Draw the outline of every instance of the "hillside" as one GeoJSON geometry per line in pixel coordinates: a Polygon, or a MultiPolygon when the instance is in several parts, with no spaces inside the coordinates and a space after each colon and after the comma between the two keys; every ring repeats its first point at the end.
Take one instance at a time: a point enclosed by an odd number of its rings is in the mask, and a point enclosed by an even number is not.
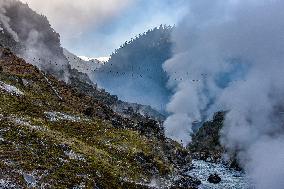
{"type": "Polygon", "coordinates": [[[96,81],[100,87],[104,88],[117,96],[123,100],[127,100],[131,102],[136,102],[143,104],[150,105],[158,110],[163,111],[165,110],[165,105],[169,98],[171,92],[166,88],[168,79],[162,67],[164,62],[171,57],[171,52],[172,44],[170,40],[171,33],[173,28],[169,26],[160,26],[159,28],[155,28],[137,36],[136,38],[124,44],[112,54],[110,60],[98,70],[96,70],[92,79],[96,81]]]}
{"type": "Polygon", "coordinates": [[[99,101],[91,97],[81,93],[50,75],[46,74],[35,67],[14,55],[8,49],[1,49],[0,70],[0,108],[1,112],[0,117],[0,186],[24,188],[29,186],[33,187],[56,188],[67,187],[96,188],[149,188],[145,185],[150,183],[153,177],[166,178],[175,172],[179,167],[190,161],[188,152],[176,143],[164,137],[162,129],[156,121],[139,116],[128,118],[121,117],[99,101]]]}

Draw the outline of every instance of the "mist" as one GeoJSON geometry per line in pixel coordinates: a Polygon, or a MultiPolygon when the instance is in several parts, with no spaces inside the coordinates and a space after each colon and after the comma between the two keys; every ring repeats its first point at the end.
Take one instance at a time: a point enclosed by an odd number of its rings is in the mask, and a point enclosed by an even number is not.
{"type": "Polygon", "coordinates": [[[9,6],[11,2],[4,0],[0,2],[0,20],[3,27],[3,29],[1,26],[1,30],[2,32],[5,28],[7,31],[13,38],[16,42],[19,42],[19,38],[16,32],[11,28],[9,24],[10,20],[10,18],[5,15],[6,13],[6,11],[4,7],[9,6]]]}
{"type": "Polygon", "coordinates": [[[28,5],[23,4],[16,0],[2,0],[0,4],[0,22],[2,29],[2,34],[4,38],[1,41],[3,45],[11,49],[15,53],[19,56],[23,58],[28,62],[32,64],[45,71],[54,75],[58,78],[67,82],[69,81],[69,75],[68,62],[63,54],[63,50],[60,43],[60,37],[50,25],[46,17],[38,14],[34,11],[30,9],[28,5]],[[13,40],[8,40],[10,35],[13,40]]]}
{"type": "Polygon", "coordinates": [[[175,93],[167,107],[167,111],[171,114],[165,123],[166,135],[181,142],[185,145],[191,141],[192,128],[192,122],[210,118],[215,111],[227,111],[224,127],[222,131],[221,142],[229,152],[236,152],[239,161],[246,171],[253,184],[257,189],[274,188],[284,188],[284,158],[284,150],[283,146],[284,136],[283,116],[284,90],[284,79],[283,75],[284,67],[284,14],[283,10],[284,2],[279,0],[264,1],[246,0],[215,1],[205,0],[188,1],[188,13],[178,25],[172,37],[173,42],[175,43],[174,56],[165,62],[164,67],[170,78],[168,85],[175,93]],[[177,76],[181,79],[176,80],[177,76]]]}

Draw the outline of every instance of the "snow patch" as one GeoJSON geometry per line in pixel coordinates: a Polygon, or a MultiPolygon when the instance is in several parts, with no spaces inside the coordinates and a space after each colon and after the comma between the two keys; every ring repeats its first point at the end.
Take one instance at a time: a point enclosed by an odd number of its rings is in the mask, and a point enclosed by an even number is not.
{"type": "MultiPolygon", "coordinates": [[[[26,118],[21,118],[16,116],[16,115],[12,115],[8,117],[4,117],[7,119],[11,121],[17,125],[24,126],[28,127],[33,130],[46,131],[47,129],[46,127],[37,125],[32,125],[30,121],[26,118]]],[[[0,121],[1,119],[1,113],[0,115],[0,121]]]]}
{"type": "Polygon", "coordinates": [[[97,57],[99,58],[94,58],[97,60],[104,63],[109,61],[111,57],[97,57]]]}
{"type": "Polygon", "coordinates": [[[101,63],[103,63],[108,62],[111,57],[107,56],[108,57],[99,57],[95,58],[83,56],[78,56],[79,58],[85,61],[89,61],[96,60],[100,62],[101,63]]]}
{"type": "Polygon", "coordinates": [[[1,81],[0,82],[0,89],[6,92],[12,94],[10,95],[20,96],[25,94],[22,92],[17,88],[15,86],[9,85],[1,81]]]}
{"type": "Polygon", "coordinates": [[[202,189],[210,189],[214,188],[215,189],[248,189],[250,188],[248,179],[247,179],[245,174],[242,172],[237,171],[230,169],[225,166],[221,164],[209,163],[204,161],[198,160],[193,160],[192,163],[194,168],[186,173],[188,174],[188,175],[199,179],[202,183],[199,188],[202,189]],[[207,180],[211,173],[212,174],[213,174],[216,173],[221,177],[222,181],[218,184],[213,184],[208,182],[207,180]]]}
{"type": "Polygon", "coordinates": [[[44,112],[44,113],[49,120],[53,122],[59,121],[61,120],[65,120],[75,122],[80,122],[82,120],[81,117],[67,114],[66,113],[56,112],[44,112]]]}
{"type": "Polygon", "coordinates": [[[81,155],[76,153],[72,150],[68,151],[65,151],[64,154],[70,158],[68,159],[77,160],[84,161],[85,162],[86,161],[84,157],[81,155]]]}
{"type": "Polygon", "coordinates": [[[7,180],[3,179],[0,179],[0,188],[4,188],[2,189],[7,188],[18,188],[16,184],[11,181],[6,179],[7,180]]]}

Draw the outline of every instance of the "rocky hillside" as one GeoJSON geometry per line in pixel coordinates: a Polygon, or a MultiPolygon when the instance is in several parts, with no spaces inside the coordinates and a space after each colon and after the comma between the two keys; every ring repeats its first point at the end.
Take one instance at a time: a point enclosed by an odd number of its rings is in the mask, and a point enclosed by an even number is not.
{"type": "Polygon", "coordinates": [[[17,57],[7,49],[1,48],[0,52],[1,56],[0,63],[0,165],[0,187],[17,188],[35,187],[52,188],[72,187],[83,188],[148,188],[153,178],[170,180],[172,174],[182,166],[191,161],[188,152],[176,143],[164,137],[163,130],[159,123],[155,121],[142,116],[122,117],[113,111],[101,102],[78,91],[52,76],[44,73],[34,66],[17,57]]]}
{"type": "Polygon", "coordinates": [[[206,161],[209,162],[218,163],[222,163],[227,165],[231,168],[238,170],[242,170],[238,164],[236,159],[235,154],[231,154],[227,153],[220,143],[221,131],[223,127],[223,124],[225,116],[225,112],[218,112],[213,116],[213,120],[205,122],[192,137],[192,142],[193,143],[189,144],[188,148],[193,155],[193,158],[206,161]],[[224,155],[225,153],[227,156],[226,158],[224,155]]]}
{"type": "Polygon", "coordinates": [[[189,146],[189,148],[195,155],[197,159],[207,160],[216,162],[221,161],[222,155],[224,151],[224,150],[221,146],[219,141],[220,137],[220,132],[223,126],[224,117],[225,113],[221,112],[214,114],[212,121],[208,121],[204,123],[203,124],[193,136],[192,138],[192,142],[189,146]]]}

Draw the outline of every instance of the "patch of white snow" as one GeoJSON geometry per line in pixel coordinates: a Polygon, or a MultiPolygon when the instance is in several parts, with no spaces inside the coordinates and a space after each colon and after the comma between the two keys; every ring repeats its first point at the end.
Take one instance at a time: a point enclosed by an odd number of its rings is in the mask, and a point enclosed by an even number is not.
{"type": "Polygon", "coordinates": [[[209,163],[204,161],[198,160],[193,160],[192,163],[194,168],[187,173],[189,175],[199,179],[203,183],[198,187],[201,189],[248,189],[250,188],[248,179],[247,179],[245,174],[242,172],[237,171],[230,169],[225,166],[221,164],[209,163]],[[210,175],[210,174],[214,174],[216,173],[220,176],[222,180],[219,184],[213,184],[208,182],[207,180],[210,175]]]}
{"type": "Polygon", "coordinates": [[[20,96],[25,94],[22,92],[17,88],[15,86],[9,85],[1,81],[0,82],[0,90],[2,90],[6,92],[12,94],[10,95],[20,96]]]}

